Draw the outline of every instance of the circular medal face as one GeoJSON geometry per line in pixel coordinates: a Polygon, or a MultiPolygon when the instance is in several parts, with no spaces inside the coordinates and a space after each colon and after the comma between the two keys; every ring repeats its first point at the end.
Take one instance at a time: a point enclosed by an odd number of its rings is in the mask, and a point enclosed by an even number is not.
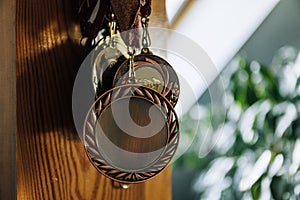
{"type": "Polygon", "coordinates": [[[113,78],[116,71],[119,67],[118,64],[124,62],[126,59],[122,54],[117,48],[107,47],[102,46],[100,45],[94,51],[95,57],[93,63],[92,75],[95,92],[97,97],[101,95],[104,92],[110,89],[113,83],[113,78]]]}
{"type": "MultiPolygon", "coordinates": [[[[174,107],[178,100],[180,91],[179,84],[179,80],[176,73],[172,67],[167,61],[160,57],[149,53],[142,53],[134,57],[135,78],[137,83],[151,88],[157,91],[167,98],[174,107]]],[[[114,76],[113,85],[114,86],[122,85],[127,83],[129,75],[129,61],[127,60],[120,64],[114,76]]]]}
{"type": "Polygon", "coordinates": [[[92,50],[91,55],[92,75],[92,81],[94,89],[96,95],[94,96],[99,97],[103,93],[108,90],[112,88],[112,84],[114,75],[117,69],[119,64],[124,62],[126,59],[127,51],[127,47],[124,43],[119,32],[111,37],[106,38],[100,41],[98,45],[92,50]]]}
{"type": "Polygon", "coordinates": [[[127,97],[116,100],[105,108],[99,117],[95,129],[95,137],[99,151],[105,160],[109,160],[110,162],[116,169],[121,170],[133,171],[143,169],[158,159],[164,150],[168,139],[168,126],[165,117],[159,108],[152,102],[139,97],[127,97]],[[150,109],[152,117],[149,117],[150,109]],[[129,106],[128,110],[123,108],[129,106]],[[127,120],[123,118],[127,116],[127,120]],[[155,127],[159,127],[159,130],[155,127]]]}
{"type": "Polygon", "coordinates": [[[179,135],[179,123],[175,112],[168,100],[155,90],[147,87],[135,84],[125,85],[114,88],[106,92],[97,99],[89,111],[85,120],[83,136],[85,148],[88,156],[93,164],[101,173],[110,178],[119,182],[126,183],[136,183],[145,181],[161,172],[168,164],[174,155],[178,145],[179,135]]]}

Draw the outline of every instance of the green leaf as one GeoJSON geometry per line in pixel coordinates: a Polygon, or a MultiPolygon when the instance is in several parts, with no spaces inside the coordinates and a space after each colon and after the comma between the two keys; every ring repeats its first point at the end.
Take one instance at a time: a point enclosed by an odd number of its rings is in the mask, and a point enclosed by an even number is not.
{"type": "Polygon", "coordinates": [[[277,200],[281,200],[286,190],[286,188],[287,184],[285,179],[281,176],[276,176],[275,178],[274,176],[271,182],[270,189],[271,189],[271,193],[274,199],[277,200]]]}
{"type": "Polygon", "coordinates": [[[258,200],[261,194],[261,180],[258,180],[251,188],[251,193],[253,200],[258,200]]]}

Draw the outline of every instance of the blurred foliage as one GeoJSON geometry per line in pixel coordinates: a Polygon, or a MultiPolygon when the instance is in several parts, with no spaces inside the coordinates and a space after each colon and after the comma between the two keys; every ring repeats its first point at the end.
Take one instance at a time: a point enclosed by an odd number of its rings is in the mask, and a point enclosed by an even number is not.
{"type": "Polygon", "coordinates": [[[213,118],[221,113],[211,111],[210,104],[196,106],[202,113],[201,117],[196,118],[189,114],[185,115],[182,120],[181,137],[192,135],[190,127],[199,126],[199,132],[195,138],[190,137],[194,144],[174,163],[174,167],[187,167],[199,171],[199,176],[193,181],[193,190],[198,193],[200,199],[300,199],[300,120],[299,116],[300,110],[300,55],[298,50],[292,47],[282,47],[274,57],[271,66],[263,66],[255,61],[249,63],[241,53],[235,58],[222,74],[223,81],[225,88],[225,94],[222,101],[226,111],[225,122],[213,126],[213,118]],[[201,151],[209,149],[206,154],[201,151]]]}

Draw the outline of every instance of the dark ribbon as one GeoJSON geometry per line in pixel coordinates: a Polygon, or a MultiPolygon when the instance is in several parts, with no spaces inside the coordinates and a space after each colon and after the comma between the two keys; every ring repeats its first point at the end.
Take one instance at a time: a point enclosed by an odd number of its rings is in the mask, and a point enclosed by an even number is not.
{"type": "Polygon", "coordinates": [[[142,3],[140,11],[142,17],[146,17],[150,16],[152,10],[151,9],[151,0],[143,0],[144,6],[142,3]]]}
{"type": "Polygon", "coordinates": [[[111,8],[116,17],[118,27],[121,33],[124,32],[124,34],[121,34],[126,44],[137,46],[139,46],[138,38],[139,34],[137,30],[132,30],[139,27],[139,19],[138,14],[141,13],[141,16],[149,16],[151,13],[151,0],[98,0],[82,0],[80,5],[79,12],[80,25],[81,29],[82,37],[92,40],[97,36],[98,32],[104,28],[107,28],[107,22],[104,17],[111,13],[110,7],[111,8]],[[97,4],[98,2],[99,9],[97,9],[97,4]]]}
{"type": "Polygon", "coordinates": [[[111,0],[111,5],[115,15],[116,15],[117,22],[119,26],[119,28],[121,32],[125,31],[130,30],[133,26],[137,17],[140,7],[140,0],[111,0]]]}
{"type": "Polygon", "coordinates": [[[95,11],[98,0],[82,0],[80,5],[79,12],[79,17],[82,36],[83,38],[94,39],[97,35],[100,30],[104,28],[104,22],[105,16],[109,9],[109,0],[99,0],[100,2],[99,9],[95,11]],[[91,21],[92,16],[93,12],[95,15],[94,20],[91,21]]]}

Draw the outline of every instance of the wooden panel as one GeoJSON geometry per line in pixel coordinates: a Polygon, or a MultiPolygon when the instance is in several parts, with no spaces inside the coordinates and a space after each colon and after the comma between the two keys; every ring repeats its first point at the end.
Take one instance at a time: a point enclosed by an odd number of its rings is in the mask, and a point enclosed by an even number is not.
{"type": "Polygon", "coordinates": [[[75,131],[72,118],[71,105],[71,96],[73,83],[79,66],[84,57],[78,44],[79,30],[76,19],[76,3],[70,0],[58,1],[36,0],[17,0],[16,34],[17,46],[17,123],[18,127],[17,134],[17,179],[18,199],[38,200],[43,199],[125,199],[171,199],[170,169],[145,184],[133,185],[128,191],[114,188],[111,181],[98,173],[89,162],[85,154],[83,146],[75,131]]]}
{"type": "Polygon", "coordinates": [[[0,27],[2,27],[0,33],[1,43],[0,64],[1,62],[0,73],[0,178],[0,199],[16,199],[16,174],[15,163],[16,158],[15,154],[16,120],[16,106],[15,73],[15,5],[15,1],[1,1],[0,12],[0,27]]]}

